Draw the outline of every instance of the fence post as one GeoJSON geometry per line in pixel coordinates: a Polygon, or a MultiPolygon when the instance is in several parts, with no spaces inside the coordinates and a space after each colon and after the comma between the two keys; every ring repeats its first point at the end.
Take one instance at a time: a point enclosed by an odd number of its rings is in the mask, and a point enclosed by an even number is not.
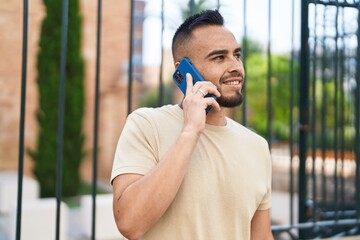
{"type": "Polygon", "coordinates": [[[18,176],[18,181],[17,202],[17,206],[16,229],[16,239],[19,240],[21,239],[21,225],[22,203],[22,197],[23,179],[24,157],[24,145],[25,123],[26,96],[26,88],[27,56],[28,34],[28,10],[29,8],[27,0],[23,0],[23,31],[22,54],[22,64],[21,87],[21,98],[20,115],[19,138],[19,143],[18,176]]]}
{"type": "Polygon", "coordinates": [[[359,144],[360,140],[360,89],[360,36],[360,5],[358,5],[358,18],[357,41],[357,64],[356,79],[355,98],[355,144],[354,148],[355,152],[356,168],[356,174],[355,179],[356,183],[356,216],[359,221],[360,219],[360,148],[359,144]]]}
{"type": "MultiPolygon", "coordinates": [[[[299,140],[299,193],[299,223],[306,222],[306,203],[307,193],[306,174],[306,170],[307,144],[307,140],[309,121],[309,58],[308,60],[309,52],[309,47],[308,40],[309,36],[308,21],[308,0],[301,1],[301,43],[300,68],[299,91],[299,103],[300,117],[299,140]]],[[[304,237],[304,232],[302,229],[299,233],[299,237],[302,238],[304,237]]]]}

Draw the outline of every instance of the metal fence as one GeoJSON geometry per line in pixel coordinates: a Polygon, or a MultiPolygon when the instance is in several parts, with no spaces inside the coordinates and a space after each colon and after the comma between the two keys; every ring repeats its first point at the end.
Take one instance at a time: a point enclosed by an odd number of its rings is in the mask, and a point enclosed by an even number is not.
{"type": "MultiPolygon", "coordinates": [[[[360,28],[360,2],[355,0],[301,1],[301,9],[295,9],[293,0],[292,5],[292,15],[301,10],[301,43],[300,56],[294,46],[294,32],[292,32],[292,49],[290,56],[289,92],[291,96],[289,104],[290,112],[288,120],[290,135],[288,142],[288,151],[290,199],[290,223],[286,226],[273,225],[272,230],[277,239],[306,239],[360,234],[360,92],[360,28]],[[294,204],[294,196],[297,192],[299,197],[298,206],[294,204]],[[300,216],[295,220],[294,213],[296,207],[300,216]],[[296,70],[296,64],[300,64],[300,71],[296,70]]],[[[19,151],[18,188],[16,239],[21,239],[22,186],[23,178],[24,137],[27,55],[28,19],[28,0],[23,0],[23,45],[22,74],[19,151]]],[[[62,148],[63,88],[65,79],[64,74],[66,47],[68,0],[63,0],[61,68],[59,95],[58,157],[57,222],[55,239],[59,239],[62,166],[62,148]]],[[[100,58],[101,0],[98,0],[96,81],[93,167],[93,189],[92,240],[95,235],[97,163],[98,115],[99,102],[100,58]]],[[[271,80],[275,70],[272,69],[272,60],[271,42],[269,39],[266,53],[268,57],[267,92],[267,139],[272,147],[273,98],[271,80]]],[[[129,56],[130,67],[128,73],[129,82],[128,95],[128,108],[130,113],[132,107],[132,89],[133,69],[132,65],[133,47],[133,34],[131,34],[129,56]]],[[[243,0],[244,18],[243,26],[245,40],[247,36],[246,13],[246,0],[243,0]]],[[[247,126],[247,107],[246,102],[242,109],[242,123],[247,126]]],[[[269,16],[268,35],[271,40],[271,11],[272,1],[268,0],[269,6],[269,16]]],[[[133,33],[134,1],[131,1],[131,33],[133,33]]],[[[162,77],[160,75],[160,101],[163,97],[162,77]]],[[[244,55],[245,68],[248,55],[244,55]]],[[[246,54],[247,48],[246,43],[243,47],[246,54]]],[[[294,17],[291,24],[294,30],[294,17]]],[[[221,8],[221,1],[216,5],[221,8]]]]}
{"type": "MultiPolygon", "coordinates": [[[[360,202],[359,193],[359,139],[359,40],[359,1],[301,1],[301,42],[300,65],[300,78],[298,84],[299,105],[298,146],[299,167],[298,171],[299,217],[298,222],[287,229],[282,227],[273,227],[274,232],[285,230],[294,239],[308,239],[359,234],[359,206],[360,202]],[[295,234],[293,230],[297,230],[295,234]]],[[[297,154],[291,154],[292,160],[297,154]]]]}

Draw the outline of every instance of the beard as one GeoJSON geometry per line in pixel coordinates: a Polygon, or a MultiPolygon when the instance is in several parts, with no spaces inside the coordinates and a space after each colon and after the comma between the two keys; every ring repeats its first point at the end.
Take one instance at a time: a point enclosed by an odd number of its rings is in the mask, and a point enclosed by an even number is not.
{"type": "Polygon", "coordinates": [[[235,96],[227,97],[221,97],[217,98],[217,101],[221,107],[231,108],[233,107],[240,106],[242,104],[243,100],[243,94],[241,92],[237,92],[235,96]]]}
{"type": "MultiPolygon", "coordinates": [[[[218,88],[219,92],[221,93],[221,97],[217,98],[217,101],[218,103],[221,107],[230,108],[236,107],[241,105],[242,104],[244,99],[243,94],[243,90],[244,84],[238,93],[237,91],[235,95],[228,96],[224,96],[221,90],[221,84],[218,88]]],[[[240,73],[242,72],[235,72],[235,71],[230,74],[231,75],[225,76],[224,76],[220,79],[219,83],[223,83],[224,82],[228,79],[234,77],[242,77],[243,79],[243,74],[240,73]]]]}

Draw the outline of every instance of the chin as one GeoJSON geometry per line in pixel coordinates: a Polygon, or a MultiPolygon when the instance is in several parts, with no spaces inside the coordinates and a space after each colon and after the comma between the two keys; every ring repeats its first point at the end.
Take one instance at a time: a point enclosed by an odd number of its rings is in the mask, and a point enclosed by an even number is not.
{"type": "Polygon", "coordinates": [[[235,96],[231,97],[221,97],[217,99],[217,103],[218,102],[220,106],[228,108],[236,107],[241,105],[243,101],[243,95],[239,93],[235,96]]]}

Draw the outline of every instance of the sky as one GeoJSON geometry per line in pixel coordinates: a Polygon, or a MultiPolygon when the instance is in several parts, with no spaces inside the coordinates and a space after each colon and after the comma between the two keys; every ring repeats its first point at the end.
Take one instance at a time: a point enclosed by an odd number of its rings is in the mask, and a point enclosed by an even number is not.
{"type": "MultiPolygon", "coordinates": [[[[271,0],[271,51],[274,53],[290,53],[292,44],[291,28],[292,30],[292,0],[271,0]]],[[[143,59],[143,65],[152,65],[160,63],[161,45],[161,0],[146,0],[144,28],[143,49],[144,52],[143,59]]],[[[247,0],[246,3],[246,27],[248,37],[261,43],[265,50],[269,39],[268,23],[269,15],[268,11],[269,0],[247,0]]],[[[244,1],[240,0],[221,0],[220,12],[223,16],[225,21],[225,26],[230,29],[239,41],[244,35],[244,14],[243,16],[244,1]]],[[[171,49],[171,41],[177,26],[181,24],[181,7],[189,1],[182,0],[164,0],[164,5],[165,13],[164,17],[165,21],[164,32],[164,48],[171,49]]],[[[294,0],[294,47],[299,49],[300,35],[300,0],[294,0]]],[[[218,1],[212,0],[207,1],[209,8],[215,9],[218,1]]]]}

